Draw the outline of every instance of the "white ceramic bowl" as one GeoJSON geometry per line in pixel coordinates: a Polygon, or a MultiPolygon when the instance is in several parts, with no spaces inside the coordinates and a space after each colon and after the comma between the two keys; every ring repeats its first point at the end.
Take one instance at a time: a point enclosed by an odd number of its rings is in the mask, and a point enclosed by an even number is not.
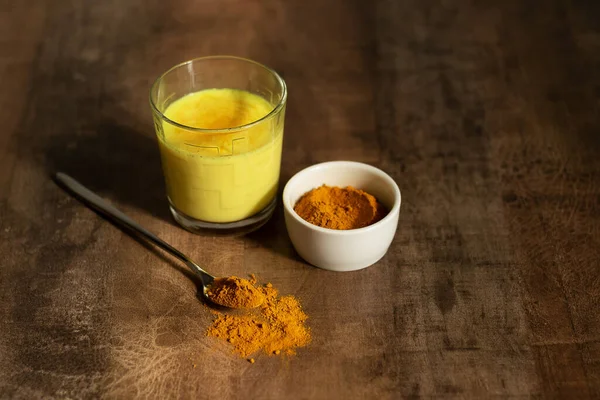
{"type": "Polygon", "coordinates": [[[314,165],[299,172],[288,181],[283,192],[283,198],[285,221],[288,233],[294,247],[300,256],[310,264],[324,269],[336,271],[352,271],[367,267],[375,263],[385,255],[394,237],[398,223],[401,200],[400,190],[392,178],[380,169],[363,163],[346,161],[334,161],[314,165]],[[303,194],[324,184],[342,187],[351,186],[361,189],[375,196],[390,212],[377,223],[363,228],[351,230],[336,230],[318,227],[302,219],[293,209],[294,205],[303,194]]]}

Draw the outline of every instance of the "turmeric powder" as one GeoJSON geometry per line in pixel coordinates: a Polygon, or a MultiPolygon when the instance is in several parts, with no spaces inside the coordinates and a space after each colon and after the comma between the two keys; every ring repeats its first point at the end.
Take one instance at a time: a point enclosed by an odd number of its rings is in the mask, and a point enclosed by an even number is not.
{"type": "Polygon", "coordinates": [[[299,216],[308,222],[321,227],[340,230],[358,229],[375,223],[382,219],[388,212],[385,208],[375,197],[368,193],[350,186],[343,188],[323,185],[306,193],[295,203],[294,210],[299,216]]]}
{"type": "Polygon", "coordinates": [[[278,296],[277,290],[269,284],[257,288],[265,298],[259,309],[247,310],[245,314],[239,315],[218,313],[212,325],[207,331],[207,335],[225,340],[233,346],[233,351],[242,357],[247,357],[261,350],[267,354],[279,354],[294,355],[297,348],[305,346],[311,341],[310,331],[305,325],[307,316],[302,310],[299,301],[293,296],[278,296]]]}
{"type": "Polygon", "coordinates": [[[259,306],[265,301],[265,296],[259,289],[255,287],[256,279],[252,276],[250,280],[240,278],[232,276],[227,278],[217,278],[208,288],[206,294],[209,299],[213,302],[220,305],[232,308],[254,308],[259,306]]]}

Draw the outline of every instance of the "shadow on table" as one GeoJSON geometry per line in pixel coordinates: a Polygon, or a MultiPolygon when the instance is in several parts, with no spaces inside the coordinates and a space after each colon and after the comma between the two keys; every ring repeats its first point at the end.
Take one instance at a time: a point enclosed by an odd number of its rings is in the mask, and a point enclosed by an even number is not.
{"type": "Polygon", "coordinates": [[[102,196],[147,212],[169,223],[174,225],[168,206],[158,147],[154,138],[131,129],[111,122],[106,122],[96,127],[95,132],[84,135],[68,135],[55,137],[48,146],[46,155],[48,172],[53,176],[55,172],[63,172],[71,176],[85,186],[102,196]]]}
{"type": "MultiPolygon", "coordinates": [[[[97,126],[93,132],[83,135],[67,135],[54,137],[46,149],[47,169],[50,176],[60,171],[69,175],[91,190],[118,203],[128,205],[153,215],[177,227],[170,214],[161,166],[159,150],[155,138],[148,134],[144,134],[129,127],[121,126],[113,122],[106,122],[97,126]]],[[[298,261],[303,261],[293,248],[286,231],[281,198],[284,186],[291,175],[282,171],[280,186],[277,196],[278,204],[271,219],[260,229],[245,236],[248,240],[290,259],[298,261]]]]}
{"type": "Polygon", "coordinates": [[[282,197],[283,188],[290,177],[282,173],[279,190],[277,194],[277,205],[272,217],[266,224],[256,231],[245,236],[248,240],[268,249],[282,256],[295,261],[305,262],[298,254],[293,247],[288,235],[285,224],[282,197]]]}

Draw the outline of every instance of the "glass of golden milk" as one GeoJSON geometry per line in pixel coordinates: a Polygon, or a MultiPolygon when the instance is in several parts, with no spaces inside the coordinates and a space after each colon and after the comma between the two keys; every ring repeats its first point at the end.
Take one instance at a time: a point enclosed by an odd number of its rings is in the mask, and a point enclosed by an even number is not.
{"type": "Polygon", "coordinates": [[[197,233],[246,233],[262,226],[271,216],[275,208],[280,170],[287,89],[284,81],[275,71],[257,62],[232,56],[212,56],[199,58],[176,65],[159,77],[151,88],[150,99],[171,212],[175,220],[187,230],[197,233]]]}

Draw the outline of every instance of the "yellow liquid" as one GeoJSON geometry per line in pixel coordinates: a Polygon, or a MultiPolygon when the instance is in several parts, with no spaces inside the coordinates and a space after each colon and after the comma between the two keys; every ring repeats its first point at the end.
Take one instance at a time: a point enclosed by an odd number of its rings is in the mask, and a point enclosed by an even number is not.
{"type": "MultiPolygon", "coordinates": [[[[221,223],[237,221],[250,217],[265,208],[275,197],[279,178],[283,133],[283,109],[279,116],[271,117],[246,130],[223,133],[210,133],[185,130],[164,121],[161,125],[163,133],[158,134],[163,168],[169,199],[176,209],[190,217],[204,221],[221,223]]],[[[232,89],[208,89],[189,94],[170,104],[164,113],[167,118],[180,124],[197,128],[214,129],[233,128],[256,121],[270,113],[275,107],[262,97],[245,91],[232,89]]]]}

